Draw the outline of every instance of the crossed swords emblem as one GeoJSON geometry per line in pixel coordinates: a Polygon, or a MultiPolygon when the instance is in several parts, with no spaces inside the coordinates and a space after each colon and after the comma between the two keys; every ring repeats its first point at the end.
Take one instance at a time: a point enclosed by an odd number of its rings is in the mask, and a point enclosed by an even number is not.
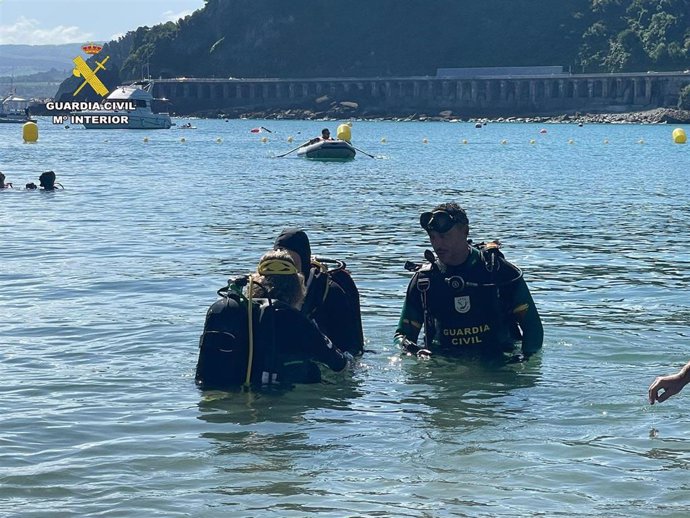
{"type": "Polygon", "coordinates": [[[103,97],[107,95],[109,91],[96,75],[97,72],[102,69],[105,70],[105,63],[109,60],[109,55],[101,62],[96,61],[96,65],[95,69],[91,70],[87,63],[79,56],[73,59],[76,68],[73,71],[73,75],[77,77],[83,77],[84,81],[74,93],[73,96],[75,96],[88,84],[93,88],[95,92],[103,97]]]}

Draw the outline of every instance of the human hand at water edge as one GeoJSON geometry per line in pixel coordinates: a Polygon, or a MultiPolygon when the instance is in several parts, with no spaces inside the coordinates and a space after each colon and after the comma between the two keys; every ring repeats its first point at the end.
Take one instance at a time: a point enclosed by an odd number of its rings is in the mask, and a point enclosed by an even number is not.
{"type": "Polygon", "coordinates": [[[672,396],[679,393],[690,381],[690,361],[678,373],[671,375],[657,377],[650,386],[648,392],[649,402],[653,405],[656,401],[663,402],[672,396]]]}

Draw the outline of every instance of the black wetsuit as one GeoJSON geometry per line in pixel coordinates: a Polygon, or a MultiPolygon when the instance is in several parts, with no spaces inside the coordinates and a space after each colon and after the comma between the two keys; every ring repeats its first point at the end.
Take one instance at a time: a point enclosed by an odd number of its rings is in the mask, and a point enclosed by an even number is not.
{"type": "Polygon", "coordinates": [[[357,356],[363,352],[363,343],[361,317],[356,301],[351,298],[339,284],[324,273],[318,272],[318,267],[314,266],[311,272],[319,277],[308,285],[307,299],[313,305],[312,309],[305,309],[309,316],[314,319],[320,330],[341,350],[357,356]]]}
{"type": "Polygon", "coordinates": [[[363,336],[358,291],[349,274],[343,271],[326,273],[321,264],[311,262],[311,249],[308,237],[303,230],[296,228],[285,228],[276,239],[273,249],[285,249],[299,254],[301,268],[307,288],[307,293],[303,307],[303,312],[315,321],[321,331],[326,334],[339,349],[354,355],[363,353],[363,336]],[[342,286],[332,279],[335,274],[343,282],[347,281],[347,285],[342,286]]]}
{"type": "Polygon", "coordinates": [[[277,381],[281,383],[315,383],[321,380],[320,370],[315,362],[324,364],[334,371],[340,371],[346,367],[347,360],[340,350],[307,318],[300,312],[286,306],[279,306],[274,311],[275,336],[270,339],[264,341],[265,355],[263,359],[266,372],[275,372],[277,381]],[[271,345],[271,340],[275,340],[275,350],[271,345]]]}
{"type": "Polygon", "coordinates": [[[317,327],[314,323],[299,311],[283,303],[275,301],[270,304],[263,298],[253,304],[251,334],[249,330],[247,303],[234,296],[228,296],[217,301],[209,308],[200,342],[200,350],[195,380],[203,389],[226,388],[246,384],[248,368],[251,372],[249,382],[253,385],[305,383],[315,383],[322,379],[317,363],[321,363],[338,372],[347,366],[347,359],[317,327]]]}

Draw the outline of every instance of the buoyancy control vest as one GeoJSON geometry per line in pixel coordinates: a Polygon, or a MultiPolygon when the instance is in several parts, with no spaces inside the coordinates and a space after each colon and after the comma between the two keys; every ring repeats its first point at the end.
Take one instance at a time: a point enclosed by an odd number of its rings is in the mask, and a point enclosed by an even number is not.
{"type": "Polygon", "coordinates": [[[255,299],[250,302],[244,296],[228,291],[208,309],[203,331],[199,343],[199,354],[194,381],[203,389],[223,388],[258,383],[270,383],[273,369],[270,360],[274,357],[275,343],[273,333],[274,327],[271,321],[274,309],[283,303],[266,299],[255,299]]]}
{"type": "Polygon", "coordinates": [[[207,313],[204,328],[200,339],[195,381],[203,389],[218,389],[242,386],[248,387],[281,383],[314,383],[321,381],[321,373],[314,361],[321,362],[336,370],[342,369],[348,363],[345,358],[303,313],[286,303],[268,298],[247,298],[241,293],[248,277],[240,277],[230,281],[227,287],[218,290],[221,299],[212,304],[207,313]]]}
{"type": "Polygon", "coordinates": [[[437,263],[433,253],[427,249],[425,256],[427,263],[417,264],[408,261],[405,265],[406,270],[416,272],[414,282],[420,294],[424,316],[424,332],[425,348],[430,348],[433,339],[446,346],[478,345],[482,342],[484,336],[501,337],[501,327],[506,330],[511,340],[519,339],[519,329],[510,316],[507,295],[512,285],[522,279],[522,271],[516,266],[508,262],[500,251],[500,241],[473,245],[482,261],[460,275],[454,272],[452,267],[444,268],[437,263]]]}
{"type": "MultiPolygon", "coordinates": [[[[352,321],[342,322],[342,325],[354,328],[357,339],[357,344],[346,344],[355,349],[350,351],[354,354],[362,353],[364,346],[364,339],[361,315],[361,308],[359,291],[344,261],[324,258],[313,258],[309,275],[305,280],[307,289],[306,297],[302,307],[302,312],[310,318],[314,319],[318,322],[321,316],[318,311],[324,304],[328,298],[331,282],[343,289],[348,307],[348,315],[352,321]],[[329,269],[327,264],[335,264],[335,268],[329,269]]],[[[341,318],[345,315],[332,315],[331,318],[341,318]]]]}
{"type": "Polygon", "coordinates": [[[343,289],[351,305],[354,315],[354,320],[353,324],[356,328],[359,341],[358,346],[362,351],[364,347],[364,339],[361,314],[360,295],[357,287],[349,271],[345,268],[343,262],[343,268],[334,270],[330,275],[331,279],[343,289]]]}

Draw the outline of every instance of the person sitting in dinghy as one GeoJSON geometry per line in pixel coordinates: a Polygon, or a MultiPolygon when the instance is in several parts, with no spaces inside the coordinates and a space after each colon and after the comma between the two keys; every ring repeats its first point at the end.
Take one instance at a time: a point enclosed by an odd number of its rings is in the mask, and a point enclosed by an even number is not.
{"type": "Polygon", "coordinates": [[[335,140],[331,138],[329,129],[328,128],[324,128],[321,133],[321,137],[316,137],[310,140],[307,144],[308,145],[309,145],[322,141],[335,140]]]}

